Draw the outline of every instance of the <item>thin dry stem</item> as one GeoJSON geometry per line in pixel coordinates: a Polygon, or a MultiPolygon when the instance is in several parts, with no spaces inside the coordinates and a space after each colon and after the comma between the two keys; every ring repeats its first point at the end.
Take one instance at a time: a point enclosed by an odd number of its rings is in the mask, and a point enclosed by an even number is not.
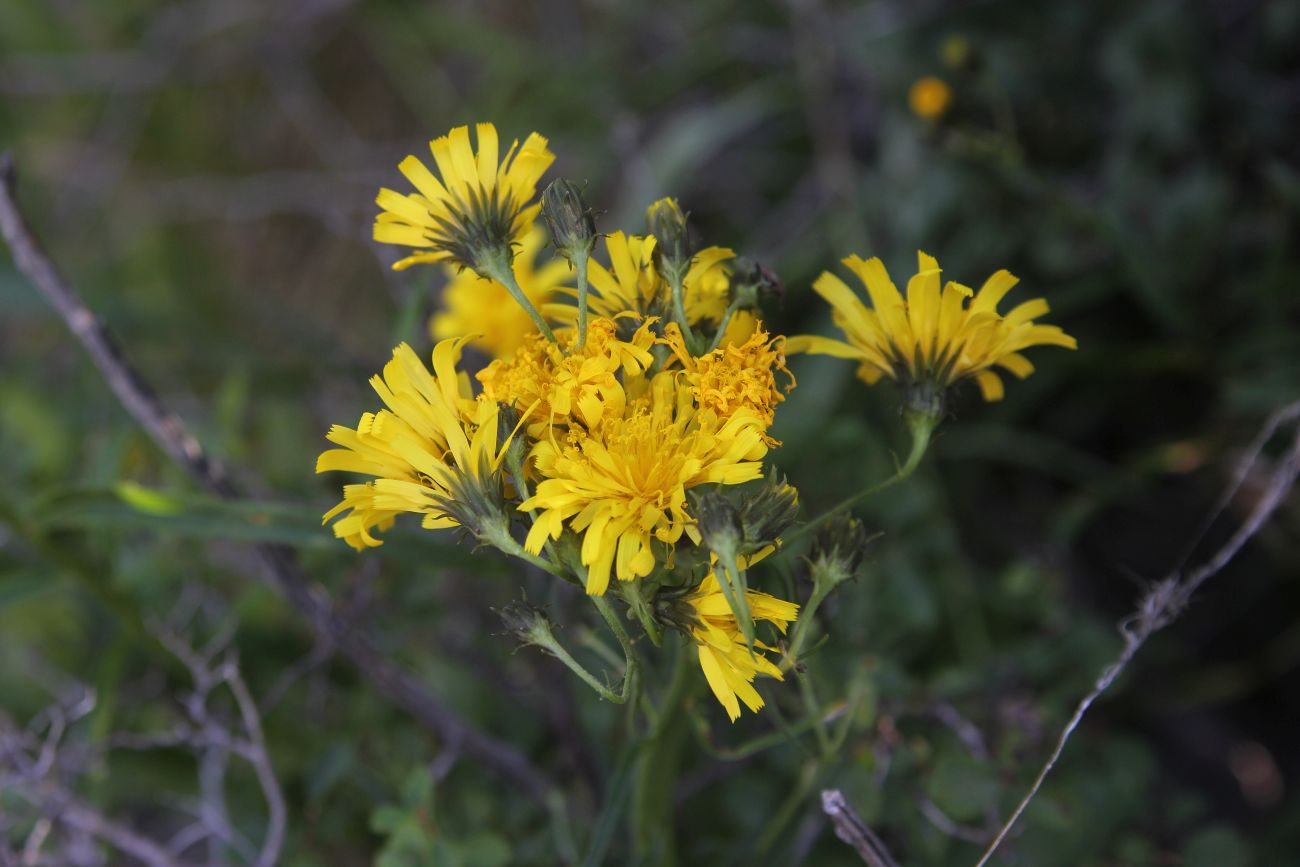
{"type": "MultiPolygon", "coordinates": [[[[1300,471],[1300,431],[1299,427],[1295,439],[1268,475],[1268,482],[1246,518],[1225,544],[1201,565],[1183,575],[1175,572],[1155,583],[1142,599],[1135,611],[1118,626],[1125,644],[1116,659],[1102,671],[1091,690],[1083,697],[1058,737],[1054,748],[1025,795],[984,852],[975,867],[984,867],[1007,837],[1057,763],[1069,740],[1093,704],[1123,672],[1150,636],[1175,621],[1185,609],[1194,593],[1209,579],[1221,571],[1260,530],[1292,488],[1300,471]]],[[[1300,401],[1283,407],[1272,414],[1254,441],[1212,513],[1216,517],[1234,496],[1258,462],[1267,443],[1279,429],[1300,419],[1300,401]]]]}

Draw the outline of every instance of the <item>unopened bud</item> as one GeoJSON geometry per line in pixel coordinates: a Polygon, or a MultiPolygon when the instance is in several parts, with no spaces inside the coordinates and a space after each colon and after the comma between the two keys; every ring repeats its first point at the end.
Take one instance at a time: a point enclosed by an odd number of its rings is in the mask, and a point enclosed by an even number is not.
{"type": "Polygon", "coordinates": [[[744,530],[740,514],[735,505],[723,494],[714,491],[710,491],[697,496],[695,500],[695,511],[701,536],[709,549],[717,553],[724,562],[734,559],[739,552],[744,538],[744,530]]]}
{"type": "Polygon", "coordinates": [[[650,233],[656,238],[656,245],[653,253],[655,264],[661,273],[675,272],[684,276],[693,254],[688,231],[687,217],[673,198],[663,198],[648,207],[647,216],[650,233]]]}
{"type": "Polygon", "coordinates": [[[567,179],[562,178],[554,181],[543,191],[541,214],[548,227],[554,246],[571,264],[576,264],[579,258],[590,256],[595,246],[597,236],[593,211],[588,206],[578,185],[567,179]]]}
{"type": "Polygon", "coordinates": [[[862,561],[869,540],[864,525],[856,519],[846,514],[840,514],[831,518],[816,534],[808,558],[812,578],[815,584],[823,584],[827,590],[853,577],[862,561]]]}
{"type": "Polygon", "coordinates": [[[741,256],[734,260],[730,281],[732,301],[740,308],[754,310],[758,309],[762,300],[766,298],[775,298],[783,302],[785,295],[785,288],[775,273],[770,268],[755,260],[741,256]]]}
{"type": "Polygon", "coordinates": [[[541,610],[525,602],[514,602],[496,611],[506,628],[525,646],[537,646],[549,651],[556,645],[553,625],[548,616],[541,610]]]}
{"type": "Polygon", "coordinates": [[[968,39],[963,36],[954,34],[947,37],[943,42],[941,48],[941,55],[944,65],[950,70],[963,73],[973,73],[978,71],[980,64],[980,58],[968,39]]]}
{"type": "Polygon", "coordinates": [[[521,465],[527,449],[527,443],[526,438],[517,434],[517,430],[521,421],[520,413],[512,406],[499,402],[497,420],[497,444],[505,448],[505,466],[513,468],[521,465]]]}
{"type": "Polygon", "coordinates": [[[783,479],[778,479],[774,468],[761,487],[742,496],[739,513],[743,534],[742,554],[748,555],[779,542],[781,536],[796,520],[799,508],[797,490],[783,479]]]}

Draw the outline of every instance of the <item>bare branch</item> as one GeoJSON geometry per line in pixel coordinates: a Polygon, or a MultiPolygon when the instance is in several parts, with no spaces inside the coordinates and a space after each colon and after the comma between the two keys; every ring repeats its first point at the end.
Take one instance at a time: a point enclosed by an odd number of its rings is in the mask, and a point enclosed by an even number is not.
{"type": "MultiPolygon", "coordinates": [[[[528,795],[545,806],[555,786],[526,757],[513,747],[478,730],[435,697],[421,681],[391,660],[367,635],[336,614],[326,594],[299,570],[292,552],[283,546],[262,544],[255,548],[266,569],[266,579],[291,603],[322,637],[348,657],[381,693],[447,742],[515,783],[528,795]]],[[[167,411],[114,345],[105,326],[83,303],[39,244],[15,199],[12,157],[0,154],[0,231],[13,253],[17,267],[49,301],[81,343],[122,404],[164,452],[189,473],[209,492],[228,499],[240,494],[220,464],[210,457],[180,419],[167,411]]]]}
{"type": "Polygon", "coordinates": [[[848,802],[841,791],[836,789],[822,790],[821,796],[823,812],[828,816],[839,839],[852,847],[869,867],[900,867],[877,836],[864,822],[848,802]]]}
{"type": "MultiPolygon", "coordinates": [[[[1085,695],[1060,733],[1055,746],[1026,794],[978,861],[975,867],[984,867],[1008,835],[1057,763],[1067,743],[1092,705],[1118,678],[1151,635],[1175,621],[1185,609],[1197,589],[1226,566],[1272,515],[1292,488],[1300,471],[1300,429],[1299,425],[1294,440],[1270,473],[1267,485],[1240,526],[1220,549],[1200,566],[1185,574],[1174,573],[1155,583],[1145,595],[1134,612],[1118,625],[1125,644],[1117,658],[1103,670],[1089,693],[1085,695]]],[[[1267,442],[1282,426],[1300,419],[1299,401],[1283,407],[1273,413],[1254,442],[1212,514],[1216,516],[1234,495],[1258,461],[1267,442]]]]}

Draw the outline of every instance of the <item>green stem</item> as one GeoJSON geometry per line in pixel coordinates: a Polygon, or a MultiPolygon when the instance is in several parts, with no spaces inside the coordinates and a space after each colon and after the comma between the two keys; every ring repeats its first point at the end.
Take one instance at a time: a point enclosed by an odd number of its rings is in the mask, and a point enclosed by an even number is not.
{"type": "Polygon", "coordinates": [[[693,351],[695,349],[693,333],[688,323],[684,303],[684,275],[675,268],[669,270],[667,275],[671,288],[674,319],[681,329],[686,346],[693,351]]]}
{"type": "Polygon", "coordinates": [[[673,832],[674,792],[681,750],[686,734],[686,715],[679,711],[686,692],[690,653],[683,641],[676,642],[672,677],[645,741],[644,754],[639,764],[632,810],[633,851],[640,859],[639,863],[666,865],[675,863],[675,844],[673,832]]]}
{"type": "Polygon", "coordinates": [[[576,350],[580,350],[584,347],[587,334],[588,312],[588,255],[584,252],[574,263],[578,295],[578,309],[576,350]]]}
{"type": "Polygon", "coordinates": [[[508,527],[504,523],[498,527],[485,529],[481,539],[497,548],[507,555],[515,557],[531,564],[548,573],[566,580],[572,580],[571,576],[557,563],[548,560],[528,551],[511,536],[508,527]]]}
{"type": "Polygon", "coordinates": [[[713,352],[718,348],[732,319],[739,308],[739,301],[735,300],[729,305],[708,348],[708,352],[713,352]]]}
{"type": "Polygon", "coordinates": [[[822,718],[822,709],[809,673],[805,671],[796,674],[799,683],[801,695],[804,703],[807,718],[814,720],[815,724],[813,728],[823,760],[829,758],[831,753],[831,741],[822,718]]]}
{"type": "Polygon", "coordinates": [[[927,450],[931,436],[938,419],[934,416],[916,414],[908,416],[908,425],[911,430],[912,442],[911,450],[906,461],[892,476],[861,491],[845,499],[817,517],[795,529],[785,537],[785,542],[787,549],[791,542],[801,538],[817,528],[834,516],[849,509],[872,496],[905,480],[916,470],[927,450]]]}
{"type": "Polygon", "coordinates": [[[724,596],[741,631],[751,655],[754,653],[754,624],[747,597],[747,584],[745,571],[739,568],[734,550],[718,553],[718,561],[713,570],[724,596]]]}
{"type": "Polygon", "coordinates": [[[625,672],[623,680],[623,689],[621,693],[617,693],[607,687],[583,666],[557,641],[545,648],[564,664],[603,698],[615,704],[623,704],[627,699],[628,688],[632,680],[625,672]]]}
{"type": "Polygon", "coordinates": [[[512,262],[512,254],[507,247],[506,250],[483,254],[475,264],[475,269],[480,275],[496,281],[505,287],[515,301],[528,313],[544,336],[553,344],[558,342],[552,330],[538,311],[519,286],[513,271],[512,262]]]}
{"type": "Polygon", "coordinates": [[[815,580],[812,594],[801,610],[792,630],[790,644],[781,661],[779,667],[784,671],[789,670],[798,660],[799,654],[806,641],[810,625],[815,619],[815,615],[820,605],[833,589],[833,585],[828,586],[827,582],[815,580]]]}
{"type": "Polygon", "coordinates": [[[662,632],[648,603],[641,592],[641,580],[625,582],[619,582],[619,591],[641,624],[645,632],[654,646],[658,647],[662,645],[662,632]]]}

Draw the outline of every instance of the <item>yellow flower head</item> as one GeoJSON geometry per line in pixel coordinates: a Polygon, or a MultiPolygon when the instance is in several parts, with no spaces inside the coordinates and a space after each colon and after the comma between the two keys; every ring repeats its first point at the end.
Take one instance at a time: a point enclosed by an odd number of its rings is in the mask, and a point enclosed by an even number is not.
{"type": "Polygon", "coordinates": [[[950,106],[952,99],[952,91],[947,83],[935,76],[925,76],[915,81],[910,88],[908,97],[910,109],[914,115],[928,121],[936,121],[944,115],[950,106]]]}
{"type": "MultiPolygon", "coordinates": [[[[710,409],[724,419],[742,411],[751,412],[761,419],[765,431],[773,423],[776,405],[785,399],[784,392],[793,388],[796,383],[786,366],[783,337],[773,338],[756,323],[756,332],[743,342],[724,345],[699,358],[689,355],[680,330],[674,322],[665,327],[664,341],[672,350],[674,359],[682,366],[684,379],[690,385],[697,407],[710,409]],[[775,377],[778,372],[789,378],[783,389],[775,377]]],[[[780,444],[765,434],[765,439],[770,446],[780,444]]]]}
{"type": "MultiPolygon", "coordinates": [[[[655,267],[654,257],[657,241],[653,236],[630,236],[615,231],[604,239],[609,268],[593,258],[589,265],[589,309],[593,315],[613,318],[625,312],[640,317],[668,318],[671,311],[671,295],[668,283],[655,267]]],[[[734,257],[734,252],[726,248],[708,247],[698,252],[691,261],[683,282],[684,305],[689,323],[693,325],[705,319],[717,325],[722,319],[729,303],[729,277],[725,263],[734,257]]],[[[746,311],[738,311],[727,330],[727,340],[745,340],[753,333],[755,318],[746,311]]],[[[577,308],[570,304],[550,304],[545,309],[545,314],[554,321],[572,325],[576,320],[577,308]]],[[[576,298],[576,290],[565,287],[559,292],[576,298]]]]}
{"type": "Polygon", "coordinates": [[[1005,315],[998,313],[998,304],[1019,279],[1001,269],[987,279],[978,293],[952,281],[941,289],[940,267],[934,258],[922,252],[918,254],[918,273],[909,281],[906,299],[899,293],[878,257],[865,261],[856,255],[842,260],[866,287],[872,306],[868,308],[840,278],[826,271],[814,282],[814,290],[832,305],[834,323],[844,331],[847,342],[816,336],[791,337],[786,344],[787,351],[823,354],[860,361],[858,376],[871,385],[884,376],[894,378],[907,388],[942,395],[943,390],[960,379],[975,378],[986,401],[1002,399],[1004,386],[995,366],[1023,379],[1034,371],[1033,365],[1019,352],[1035,345],[1052,345],[1075,349],[1077,341],[1056,326],[1037,324],[1034,320],[1050,311],[1046,300],[1038,298],[1021,303],[1005,315]]]}
{"type": "Polygon", "coordinates": [[[538,553],[548,538],[559,538],[566,524],[582,536],[581,563],[588,568],[587,593],[604,594],[612,571],[623,581],[651,574],[656,564],[651,540],[674,545],[684,532],[698,540],[693,518],[688,512],[686,490],[702,484],[739,484],[759,477],[765,448],[760,419],[744,411],[724,421],[710,410],[696,411],[689,388],[681,385],[673,373],[665,373],[655,377],[645,395],[628,400],[622,417],[607,417],[575,445],[543,439],[533,453],[541,479],[532,498],[519,505],[521,510],[542,510],[527,537],[525,549],[538,553]]]}
{"type": "MultiPolygon", "coordinates": [[[[690,633],[697,646],[699,662],[710,688],[733,722],[740,716],[740,701],[755,712],[764,706],[764,701],[753,686],[753,680],[760,674],[783,680],[782,671],[764,654],[772,648],[756,640],[752,654],[716,577],[711,573],[684,599],[690,608],[690,633]]],[[[745,597],[754,621],[768,620],[784,635],[788,624],[797,619],[799,606],[759,591],[747,590],[745,597]]]]}
{"type": "Polygon", "coordinates": [[[654,361],[650,349],[656,340],[650,330],[654,320],[647,320],[626,340],[619,339],[617,322],[613,319],[597,318],[589,322],[587,338],[581,350],[574,349],[576,335],[572,329],[561,330],[556,345],[535,332],[527,336],[511,359],[494,361],[478,374],[485,398],[511,405],[522,412],[533,408],[530,434],[538,437],[547,426],[577,421],[589,429],[597,426],[605,415],[621,416],[627,397],[617,375],[623,372],[633,375],[641,374],[654,361]]]}
{"type": "MultiPolygon", "coordinates": [[[[430,318],[430,333],[435,340],[468,335],[470,344],[498,358],[508,358],[520,347],[528,335],[538,333],[537,326],[526,310],[514,301],[506,287],[497,281],[481,277],[471,270],[448,268],[449,280],[442,294],[443,309],[430,318]]],[[[525,296],[537,307],[546,304],[570,272],[564,260],[552,259],[537,267],[537,259],[546,242],[546,233],[534,222],[522,234],[512,265],[516,279],[525,296]]]]}
{"type": "Polygon", "coordinates": [[[535,196],[537,183],[555,158],[543,136],[531,132],[521,147],[515,141],[500,161],[497,130],[490,122],[476,125],[477,153],[471,147],[468,126],[460,126],[429,143],[439,173],[436,177],[416,156],[407,156],[398,166],[417,191],[406,195],[384,187],[375,200],[382,210],[373,224],[375,241],[429,250],[400,259],[393,267],[400,270],[417,263],[445,261],[472,268],[484,250],[504,250],[519,237],[535,215],[536,208],[527,207],[535,196]]]}
{"type": "Polygon", "coordinates": [[[334,534],[358,550],[382,544],[370,531],[389,529],[396,514],[407,512],[423,514],[423,527],[432,529],[459,526],[478,532],[485,520],[505,520],[503,485],[497,473],[503,453],[498,450],[498,406],[494,403],[471,398],[468,378],[455,369],[463,339],[439,342],[433,353],[433,374],[406,343],[398,346],[381,374],[370,381],[387,408],[363,415],[355,429],[336,425],[326,437],[341,448],[327,450],[318,457],[317,472],[346,471],[375,477],[374,481],[344,486],[344,499],[324,516],[324,523],[343,515],[333,524],[334,534]]]}

